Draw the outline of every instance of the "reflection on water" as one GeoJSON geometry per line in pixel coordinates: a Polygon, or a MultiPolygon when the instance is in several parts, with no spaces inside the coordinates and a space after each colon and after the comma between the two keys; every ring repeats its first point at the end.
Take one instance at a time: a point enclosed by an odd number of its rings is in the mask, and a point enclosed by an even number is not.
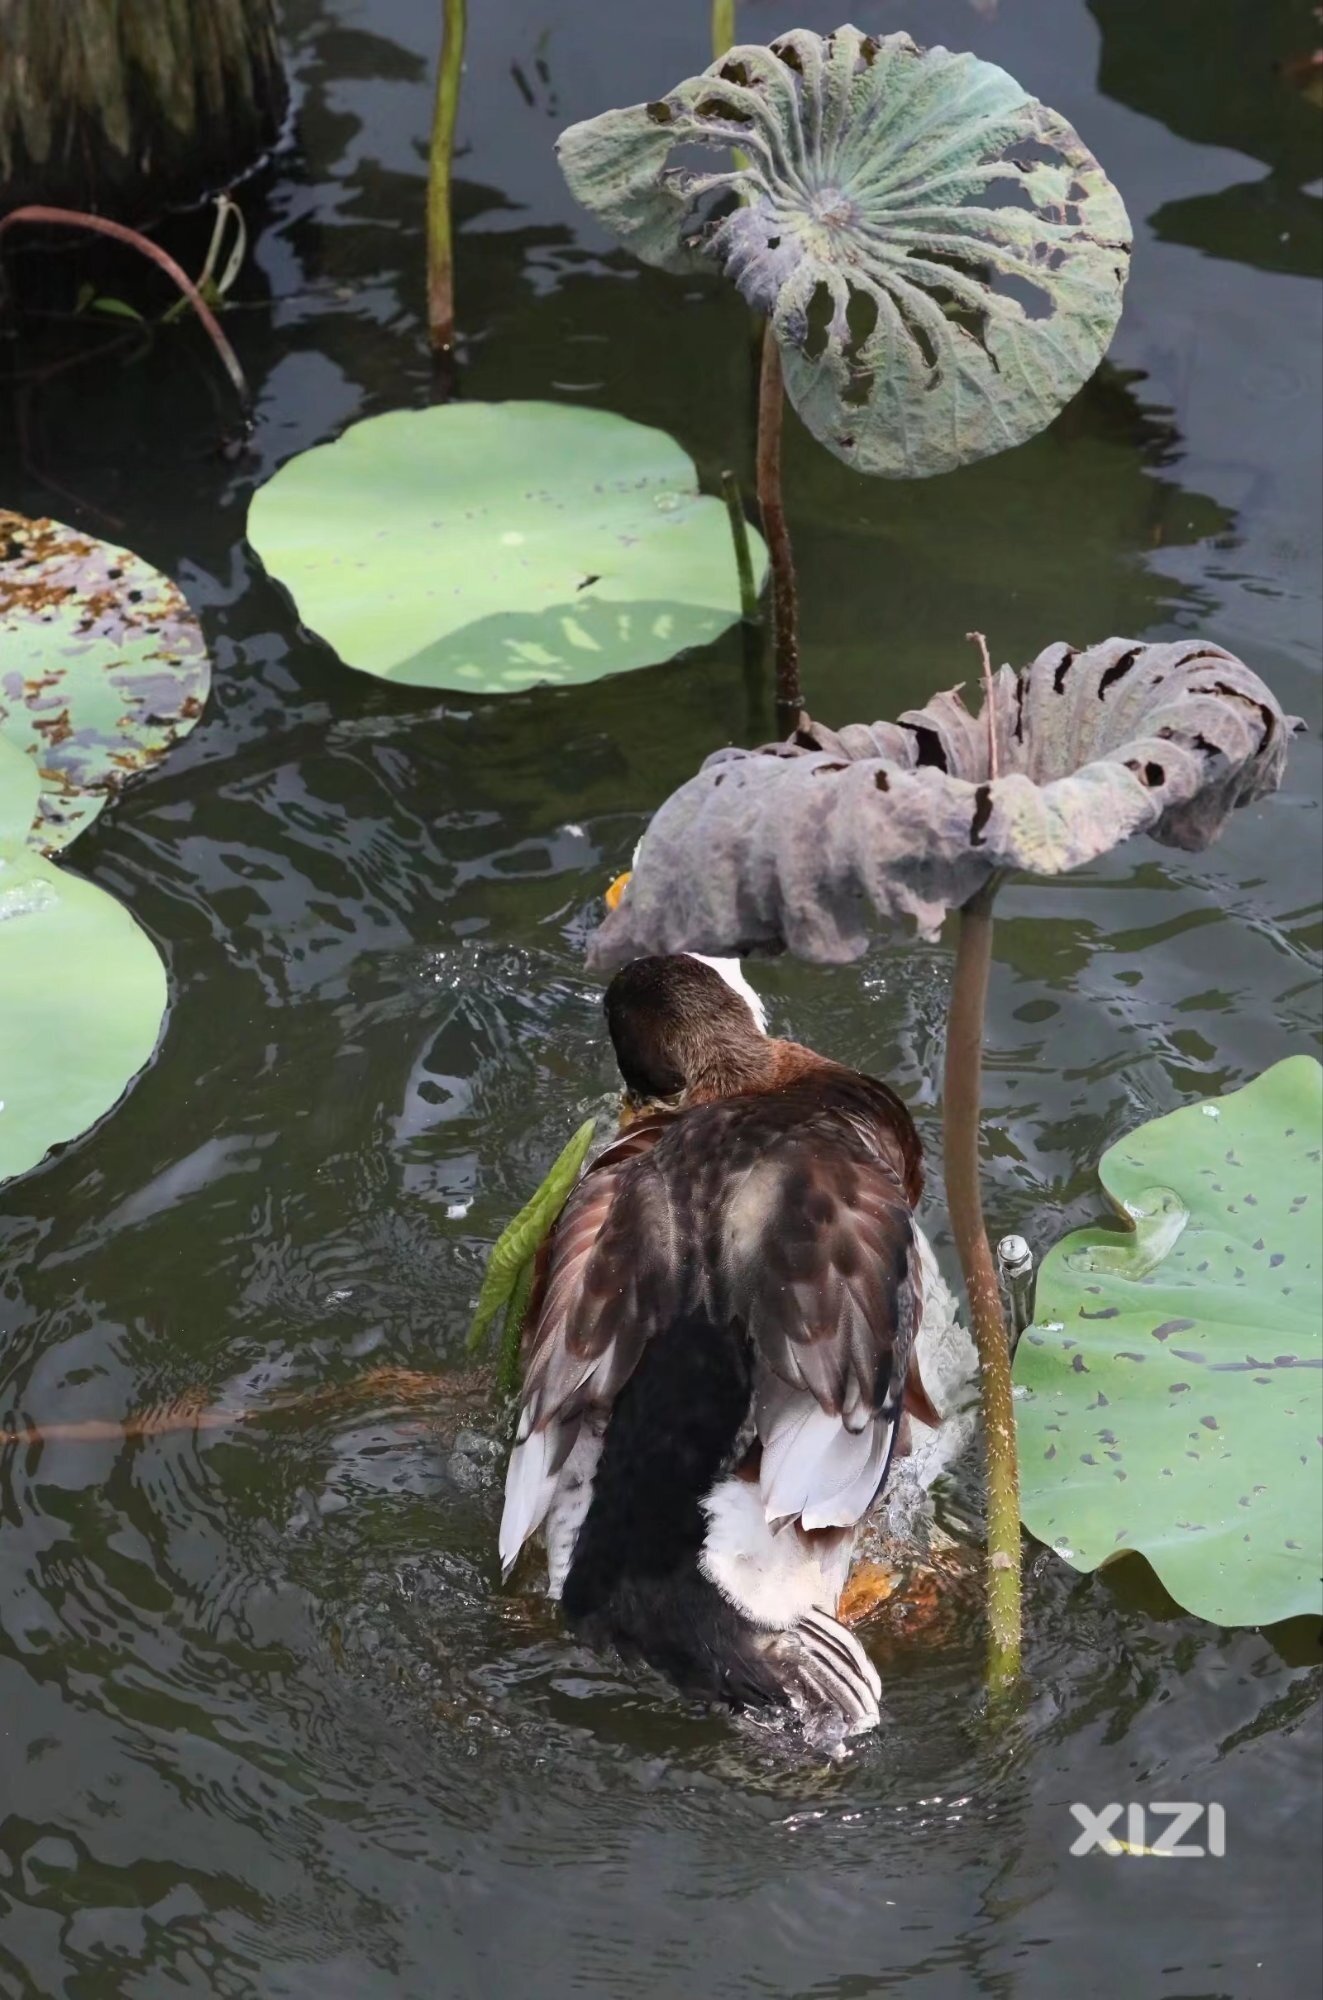
{"type": "MultiPolygon", "coordinates": [[[[388,687],[348,673],[298,625],[241,540],[249,491],[288,455],[379,409],[424,402],[430,375],[420,328],[422,179],[434,13],[403,0],[288,0],[302,144],[244,197],[257,248],[230,323],[261,408],[252,459],[214,454],[222,398],[186,335],[4,391],[5,503],[100,524],[99,513],[189,590],[213,647],[217,687],[203,727],[79,844],[76,864],[130,903],[166,955],[174,1002],[161,1057],[106,1126],[4,1194],[0,1429],[87,1422],[178,1406],[251,1410],[287,1393],[321,1399],[223,1427],[0,1445],[0,1990],[7,1995],[761,1993],[1201,1994],[1298,1991],[1317,1965],[1317,1686],[1308,1646],[1209,1630],[1130,1579],[1082,1579],[1039,1551],[1028,1576],[1030,1680],[1020,1714],[994,1729],[981,1712],[977,1619],[876,1634],[889,1722],[845,1767],[824,1769],[570,1643],[538,1598],[495,1586],[499,1459],[483,1403],[459,1374],[439,1407],[410,1401],[400,1371],[457,1367],[486,1246],[611,1080],[581,942],[648,812],[715,744],[767,735],[766,691],[747,688],[737,632],[663,669],[499,702],[388,687]],[[1230,1855],[1179,1869],[1069,1857],[1071,1800],[1220,1799],[1230,1855]],[[325,1395],[368,1377],[369,1400],[325,1395]]],[[[1211,11],[1197,40],[1179,8],[932,0],[922,32],[991,55],[1069,113],[1119,178],[1140,229],[1135,274],[1114,360],[1049,434],[1007,458],[923,485],[865,484],[792,430],[788,466],[811,704],[828,720],[886,715],[969,673],[968,627],[1017,661],[1054,639],[1203,631],[1243,652],[1289,708],[1318,720],[1317,260],[1268,246],[1273,204],[1312,204],[1299,105],[1211,11]]],[[[989,1026],[987,1146],[994,1226],[1045,1242],[1096,1212],[1095,1158],[1126,1127],[1309,1045],[1318,1025],[1317,733],[1295,747],[1286,790],[1201,857],[1137,845],[1080,877],[1006,892],[989,1026]]],[[[644,94],[696,63],[705,9],[654,10],[621,33],[617,9],[500,3],[475,20],[466,93],[459,279],[467,395],[577,397],[673,431],[704,472],[750,465],[751,385],[744,313],[721,293],[638,272],[576,220],[546,163],[553,123],[644,94]]],[[[894,938],[849,972],[761,969],[775,1025],[898,1080],[932,1150],[949,951],[894,938]]],[[[31,372],[49,352],[29,328],[2,365],[31,372]]],[[[1294,9],[1262,8],[1264,46],[1294,9]]]]}

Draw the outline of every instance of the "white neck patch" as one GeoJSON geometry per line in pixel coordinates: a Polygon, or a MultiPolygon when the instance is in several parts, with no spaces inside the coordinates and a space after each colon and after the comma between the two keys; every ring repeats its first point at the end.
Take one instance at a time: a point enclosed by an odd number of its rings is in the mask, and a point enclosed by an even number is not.
{"type": "Polygon", "coordinates": [[[738,994],[750,1009],[759,1032],[766,1036],[768,1027],[766,1010],[763,1002],[745,978],[740,959],[706,957],[696,953],[688,953],[691,957],[713,969],[734,992],[738,994]]]}

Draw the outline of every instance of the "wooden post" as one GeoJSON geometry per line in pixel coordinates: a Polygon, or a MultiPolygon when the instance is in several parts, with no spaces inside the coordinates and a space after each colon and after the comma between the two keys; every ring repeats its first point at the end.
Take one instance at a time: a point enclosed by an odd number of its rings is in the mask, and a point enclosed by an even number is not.
{"type": "Polygon", "coordinates": [[[151,220],[166,208],[199,202],[248,171],[278,138],[289,98],[276,33],[275,0],[0,0],[0,212],[34,203],[88,210],[133,223],[151,220]]]}

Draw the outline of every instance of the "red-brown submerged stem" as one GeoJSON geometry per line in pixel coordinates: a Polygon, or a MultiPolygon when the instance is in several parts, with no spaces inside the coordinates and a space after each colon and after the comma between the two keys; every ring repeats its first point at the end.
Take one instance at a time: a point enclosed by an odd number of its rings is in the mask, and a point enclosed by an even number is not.
{"type": "Polygon", "coordinates": [[[988,1567],[988,1677],[992,1688],[1007,1688],[1019,1676],[1021,1648],[1021,1557],[1017,1450],[1008,1338],[996,1268],[983,1217],[979,1160],[982,1049],[993,930],[994,880],[962,907],[947,1034],[943,1107],[944,1167],[948,1204],[980,1365],[980,1388],[986,1455],[988,1567]]]}
{"type": "Polygon", "coordinates": [[[796,584],[793,553],[784,511],[781,483],[781,445],[784,396],[779,348],[769,326],[763,332],[759,387],[757,457],[757,496],[763,533],[770,554],[778,734],[789,735],[796,727],[802,708],[799,668],[796,584]]]}
{"type": "Polygon", "coordinates": [[[105,235],[136,249],[165,271],[193,307],[235,389],[246,417],[252,402],[243,370],[217,319],[188,274],[165,250],[135,229],[101,216],[75,210],[33,204],[19,207],[0,217],[0,237],[15,224],[49,225],[78,228],[105,235]]]}

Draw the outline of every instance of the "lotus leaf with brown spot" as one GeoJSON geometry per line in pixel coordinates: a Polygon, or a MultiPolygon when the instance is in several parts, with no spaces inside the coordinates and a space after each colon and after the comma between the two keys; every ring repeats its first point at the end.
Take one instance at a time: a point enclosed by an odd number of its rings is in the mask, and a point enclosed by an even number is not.
{"type": "Polygon", "coordinates": [[[889,723],[847,726],[837,733],[808,722],[787,744],[719,751],[659,809],[643,838],[626,892],[589,944],[589,963],[603,972],[641,954],[687,950],[716,954],[785,949],[816,963],[847,963],[865,951],[872,921],[912,918],[923,936],[935,937],[947,909],[960,906],[1004,870],[1054,875],[1094,860],[1138,831],[1186,851],[1204,848],[1216,837],[1230,811],[1277,790],[1295,723],[1252,670],[1224,649],[1196,641],[1150,645],[1116,637],[1083,651],[1052,644],[1019,674],[1004,666],[992,679],[989,709],[972,714],[956,688],[889,723]]]}
{"type": "Polygon", "coordinates": [[[875,37],[846,25],[826,36],[794,29],[765,46],[740,45],[654,102],[606,112],[565,131],[557,150],[571,192],[644,261],[677,272],[719,268],[767,320],[781,351],[786,391],[807,427],[836,455],[867,474],[924,477],[1016,445],[1044,427],[1093,373],[1112,338],[1129,263],[1130,227],[1122,199],[1072,127],[992,63],[941,48],[921,49],[904,33],[875,37]],[[703,168],[691,164],[698,147],[716,154],[703,168]]]}
{"type": "Polygon", "coordinates": [[[49,519],[32,519],[0,509],[0,734],[35,758],[42,779],[31,844],[48,853],[64,847],[97,815],[107,798],[156,761],[198,720],[206,700],[211,669],[198,622],[177,586],[135,554],[49,519]]]}

